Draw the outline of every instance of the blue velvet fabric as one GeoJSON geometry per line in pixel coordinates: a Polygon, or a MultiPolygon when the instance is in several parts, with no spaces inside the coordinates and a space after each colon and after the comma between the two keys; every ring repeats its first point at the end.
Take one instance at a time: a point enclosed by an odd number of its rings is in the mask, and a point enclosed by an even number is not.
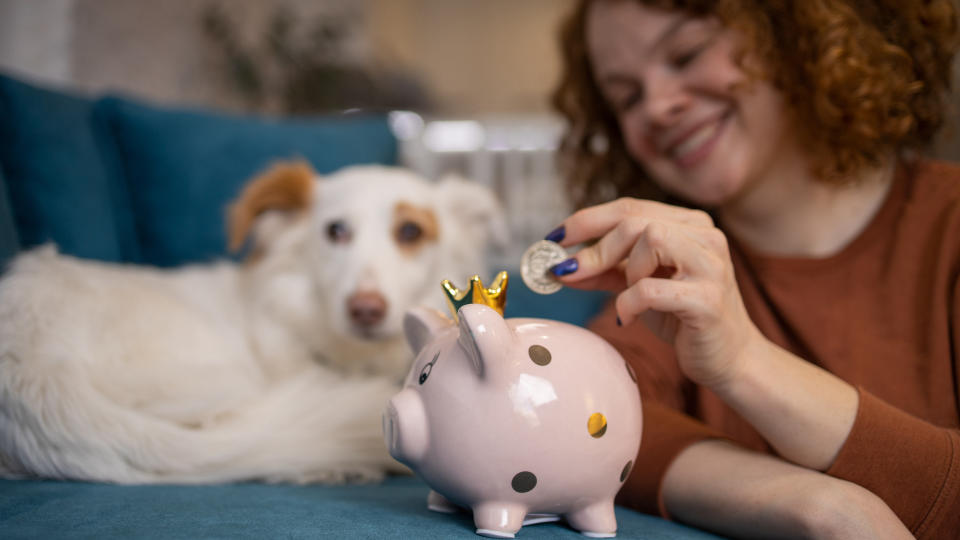
{"type": "Polygon", "coordinates": [[[118,98],[108,98],[97,104],[97,114],[107,119],[118,149],[119,165],[130,195],[130,208],[135,219],[140,245],[141,262],[161,266],[175,266],[190,262],[202,262],[225,255],[225,209],[244,184],[275,161],[290,158],[304,158],[321,174],[354,164],[393,164],[396,160],[396,141],[384,116],[343,115],[283,120],[156,107],[118,98]]]}
{"type": "Polygon", "coordinates": [[[68,92],[37,86],[0,74],[0,159],[19,247],[28,248],[44,242],[55,242],[62,252],[86,258],[167,266],[204,261],[225,256],[224,208],[244,183],[275,160],[302,157],[323,174],[348,165],[368,163],[395,164],[398,150],[384,115],[345,115],[291,119],[275,119],[191,110],[161,108],[118,97],[91,99],[68,92]]]}
{"type": "Polygon", "coordinates": [[[120,223],[114,209],[118,203],[114,189],[116,185],[105,164],[103,143],[93,123],[93,104],[91,100],[64,92],[44,89],[0,74],[0,161],[7,185],[7,190],[21,247],[27,247],[54,240],[63,252],[83,257],[114,261],[124,260],[124,255],[118,240],[117,227],[129,225],[120,223]]]}
{"type": "Polygon", "coordinates": [[[11,206],[8,199],[6,183],[3,176],[2,170],[0,170],[0,274],[4,271],[8,263],[16,254],[19,250],[19,241],[14,223],[14,219],[11,206]]]}
{"type": "MultiPolygon", "coordinates": [[[[308,486],[245,484],[206,486],[127,486],[51,481],[0,481],[0,536],[8,540],[44,538],[230,539],[263,538],[407,539],[477,539],[470,514],[440,514],[426,509],[425,500],[429,488],[419,480],[411,477],[394,477],[379,485],[343,486],[308,486]]],[[[654,540],[710,540],[715,536],[658,518],[617,507],[618,538],[654,540]]],[[[586,538],[560,522],[525,526],[516,537],[522,540],[567,538],[580,539],[586,538]]]]}
{"type": "Polygon", "coordinates": [[[508,286],[507,300],[504,310],[505,317],[527,317],[551,319],[566,322],[580,326],[585,326],[590,319],[599,312],[610,296],[606,291],[585,291],[568,288],[564,288],[550,295],[541,295],[530,290],[523,281],[519,269],[509,270],[510,279],[508,286]]]}

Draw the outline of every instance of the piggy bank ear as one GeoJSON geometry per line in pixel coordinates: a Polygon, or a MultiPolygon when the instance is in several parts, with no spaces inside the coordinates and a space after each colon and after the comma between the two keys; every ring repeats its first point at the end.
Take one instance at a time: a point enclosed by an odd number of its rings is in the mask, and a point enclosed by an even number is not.
{"type": "Polygon", "coordinates": [[[452,326],[453,322],[439,311],[431,308],[418,306],[410,309],[406,312],[403,323],[403,329],[408,343],[415,354],[419,353],[425,344],[431,340],[433,336],[441,330],[452,326]]]}
{"type": "Polygon", "coordinates": [[[514,338],[512,332],[501,315],[490,307],[480,304],[467,304],[458,310],[460,334],[458,341],[469,357],[478,375],[482,378],[489,377],[491,368],[506,359],[513,344],[514,338]]]}

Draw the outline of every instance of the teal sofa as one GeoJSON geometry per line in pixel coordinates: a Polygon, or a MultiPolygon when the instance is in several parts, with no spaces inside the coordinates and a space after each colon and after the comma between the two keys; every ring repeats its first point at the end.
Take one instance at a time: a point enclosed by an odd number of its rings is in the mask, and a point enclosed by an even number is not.
{"type": "MultiPolygon", "coordinates": [[[[322,174],[355,163],[396,163],[398,146],[384,115],[345,114],[310,118],[282,119],[231,115],[212,111],[163,108],[120,96],[87,97],[59,89],[46,88],[0,73],[0,271],[20,251],[45,242],[55,242],[62,252],[85,258],[168,267],[226,257],[222,210],[244,181],[276,159],[295,157],[306,159],[322,174]]],[[[43,480],[0,480],[0,538],[475,538],[469,515],[447,516],[425,510],[426,486],[416,478],[400,476],[377,485],[345,486],[305,486],[249,484],[206,486],[124,486],[43,480]]],[[[536,296],[515,279],[507,306],[507,316],[540,316],[584,324],[605,299],[600,295],[567,290],[549,297],[536,296]]],[[[661,539],[706,538],[710,535],[618,507],[621,538],[661,539]]],[[[577,538],[581,536],[561,524],[542,524],[522,529],[520,538],[577,538]]]]}

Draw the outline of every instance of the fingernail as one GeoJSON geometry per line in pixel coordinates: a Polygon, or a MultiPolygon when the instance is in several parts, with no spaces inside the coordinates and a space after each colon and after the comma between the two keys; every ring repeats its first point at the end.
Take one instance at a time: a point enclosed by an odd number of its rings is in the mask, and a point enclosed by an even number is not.
{"type": "Polygon", "coordinates": [[[574,258],[569,258],[551,267],[550,270],[554,275],[558,277],[567,275],[575,272],[578,268],[578,261],[574,258]]]}
{"type": "Polygon", "coordinates": [[[561,225],[549,233],[545,238],[546,240],[559,243],[564,239],[565,235],[565,226],[561,225]]]}
{"type": "Polygon", "coordinates": [[[616,322],[617,326],[623,326],[622,320],[621,320],[619,316],[616,317],[616,322]]]}

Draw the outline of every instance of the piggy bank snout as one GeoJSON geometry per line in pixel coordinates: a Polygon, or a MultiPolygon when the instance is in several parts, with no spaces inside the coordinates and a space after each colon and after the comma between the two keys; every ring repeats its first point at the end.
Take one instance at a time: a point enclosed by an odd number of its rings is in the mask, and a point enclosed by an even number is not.
{"type": "Polygon", "coordinates": [[[428,445],[428,430],[426,414],[421,397],[415,390],[407,388],[395,395],[389,402],[383,415],[383,424],[384,438],[389,452],[394,458],[403,463],[409,465],[422,461],[428,445]]]}

